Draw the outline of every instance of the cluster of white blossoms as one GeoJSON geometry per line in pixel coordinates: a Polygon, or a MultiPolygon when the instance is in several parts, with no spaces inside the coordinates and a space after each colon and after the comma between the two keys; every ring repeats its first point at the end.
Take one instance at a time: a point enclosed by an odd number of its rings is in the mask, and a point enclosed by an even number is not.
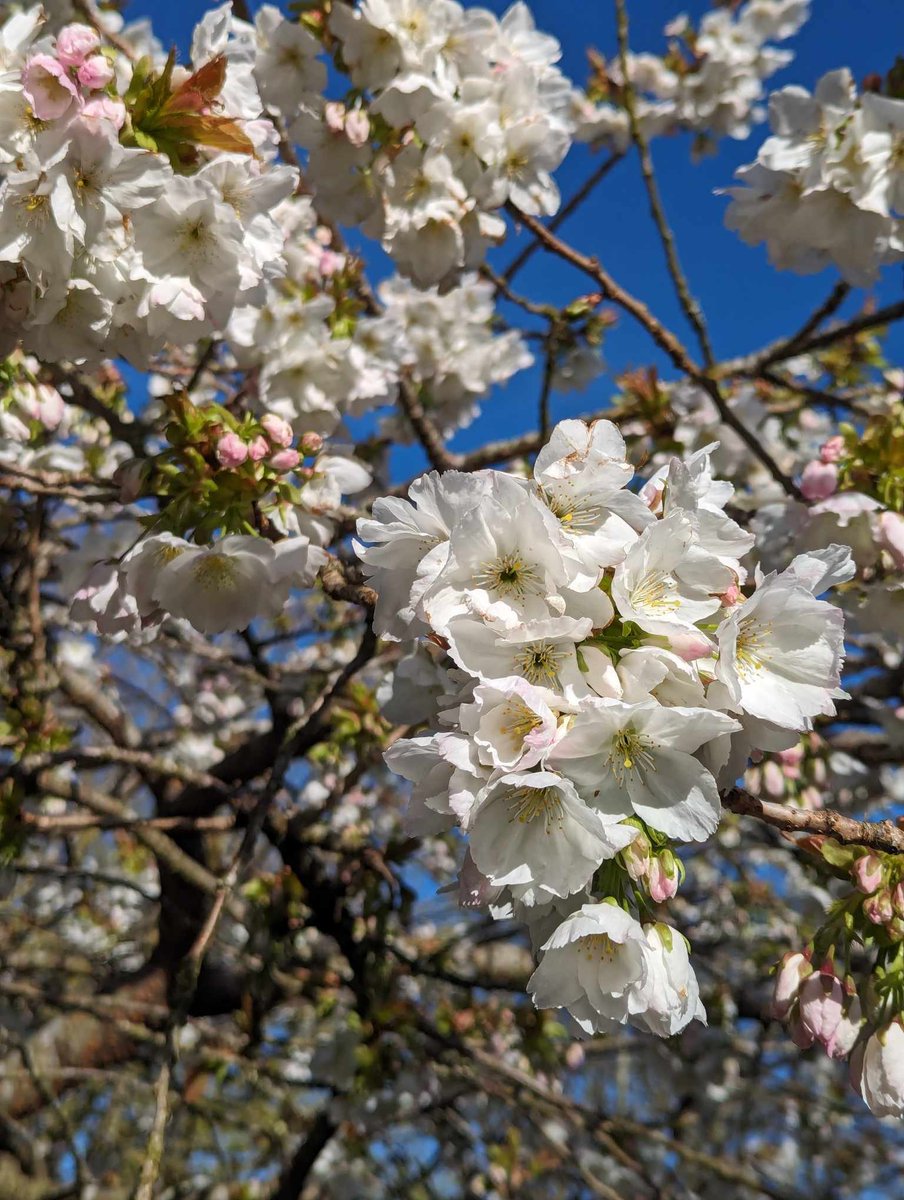
{"type": "Polygon", "coordinates": [[[304,536],[289,537],[275,544],[258,536],[229,535],[208,546],[200,546],[168,533],[147,536],[121,558],[99,561],[91,568],[72,601],[71,612],[73,620],[93,625],[104,635],[130,634],[159,625],[168,616],[185,619],[202,633],[213,634],[244,629],[255,619],[276,618],[282,611],[293,587],[310,587],[319,568],[326,562],[327,553],[304,536]]]}
{"type": "MultiPolygon", "coordinates": [[[[298,196],[279,205],[273,214],[285,233],[285,275],[268,283],[264,303],[237,308],[229,325],[229,340],[238,365],[254,373],[256,406],[283,416],[296,430],[331,434],[345,418],[395,403],[401,378],[417,388],[437,428],[448,434],[475,418],[478,402],[494,385],[503,383],[534,361],[518,331],[494,332],[492,324],[495,313],[493,286],[474,274],[465,274],[458,284],[441,294],[437,288],[418,289],[403,277],[394,276],[381,283],[374,301],[380,312],[360,315],[348,303],[350,256],[332,248],[333,234],[318,222],[310,199],[298,196]]],[[[396,419],[390,432],[397,438],[411,435],[396,419]]]]}
{"type": "MultiPolygon", "coordinates": [[[[665,59],[649,53],[628,54],[628,79],[636,94],[637,117],[647,138],[685,130],[710,138],[728,136],[741,140],[749,135],[752,123],[763,118],[764,81],[791,61],[794,53],[768,44],[793,36],[809,17],[809,0],[751,0],[739,6],[726,6],[705,14],[695,31],[684,14],[666,25],[665,33],[675,39],[665,59]]],[[[624,107],[608,102],[597,104],[577,92],[575,101],[578,124],[575,139],[623,152],[630,142],[629,120],[624,107]]],[[[607,87],[617,101],[625,81],[619,59],[606,64],[607,87]]]]}
{"type": "Polygon", "coordinates": [[[557,425],[528,478],[502,472],[428,474],[412,484],[408,499],[382,498],[358,527],[357,552],[378,595],[374,628],[384,638],[441,646],[451,659],[434,731],[395,743],[385,756],[392,770],[414,783],[409,817],[416,832],[435,833],[458,825],[467,836],[468,853],[461,879],[462,899],[525,918],[542,957],[529,988],[540,1006],[565,1006],[588,1034],[626,1021],[667,1036],[701,1013],[683,939],[665,926],[635,919],[626,896],[642,897],[644,877],[654,900],[675,892],[654,880],[643,861],[650,847],[709,838],[720,821],[720,788],[732,787],[754,751],[787,749],[820,716],[834,712],[844,654],[841,611],[816,596],[853,574],[847,550],[839,547],[796,558],[784,572],[749,579],[743,561],[755,539],[724,512],[734,489],[712,477],[709,447],[682,461],[674,458],[635,493],[623,438],[612,422],[566,420],[557,425]]]}
{"type": "Polygon", "coordinates": [[[880,266],[904,259],[904,100],[868,92],[858,97],[850,72],[845,68],[824,75],[812,95],[800,86],[787,87],[770,97],[770,122],[773,134],[760,149],[756,161],[737,172],[744,186],[727,189],[732,198],[725,222],[749,244],[765,243],[774,267],[812,274],[834,263],[844,279],[855,286],[868,286],[876,280],[880,266]]]}
{"type": "Polygon", "coordinates": [[[318,113],[302,112],[290,128],[293,137],[309,150],[309,169],[321,205],[342,223],[361,223],[366,234],[380,239],[399,271],[423,286],[451,284],[482,260],[487,245],[504,237],[505,225],[497,210],[510,201],[527,214],[551,214],[558,208],[559,193],[551,174],[565,157],[572,141],[571,85],[556,66],[561,51],[557,40],[537,30],[527,5],[516,2],[501,19],[482,8],[465,8],[451,0],[364,0],[359,6],[333,5],[328,31],[337,44],[338,60],[364,98],[355,104],[326,103],[318,113]]]}
{"type": "Polygon", "coordinates": [[[98,33],[87,25],[65,25],[55,37],[42,36],[42,11],[37,7],[10,17],[0,31],[0,160],[4,175],[0,199],[0,343],[10,349],[21,336],[26,348],[48,361],[94,362],[119,355],[141,366],[168,341],[181,345],[223,329],[235,304],[256,302],[266,279],[282,270],[282,231],[271,215],[273,207],[296,188],[296,168],[275,163],[276,132],[264,114],[253,71],[257,48],[251,27],[238,39],[227,6],[207,14],[194,32],[191,70],[138,60],[102,47],[98,33]]]}

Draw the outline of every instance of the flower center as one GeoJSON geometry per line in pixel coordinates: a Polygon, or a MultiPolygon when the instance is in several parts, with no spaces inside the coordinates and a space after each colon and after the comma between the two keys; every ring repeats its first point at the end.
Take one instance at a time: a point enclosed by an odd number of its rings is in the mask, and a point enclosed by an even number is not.
{"type": "Polygon", "coordinates": [[[510,736],[518,742],[522,742],[531,732],[542,724],[542,720],[539,715],[527,706],[522,700],[510,699],[503,707],[503,719],[506,723],[500,725],[500,729],[503,734],[510,736]]]}
{"type": "Polygon", "coordinates": [[[239,580],[235,562],[228,556],[220,553],[204,554],[199,558],[194,568],[194,578],[200,588],[211,591],[235,591],[239,580]]]}
{"type": "Polygon", "coordinates": [[[153,553],[154,563],[158,568],[162,568],[182,555],[185,551],[185,547],[174,544],[161,544],[153,553]]]}
{"type": "Polygon", "coordinates": [[[515,658],[515,666],[527,681],[537,686],[561,686],[557,670],[565,652],[553,643],[539,641],[527,645],[515,658]]]}
{"type": "Polygon", "coordinates": [[[541,489],[540,497],[567,531],[577,535],[595,531],[600,525],[604,511],[602,506],[579,500],[572,494],[565,492],[557,493],[541,489]]]}
{"type": "Polygon", "coordinates": [[[589,960],[597,959],[612,962],[616,956],[620,945],[614,942],[608,934],[587,935],[580,939],[580,945],[585,957],[589,960]]]}
{"type": "Polygon", "coordinates": [[[635,771],[639,774],[646,770],[656,770],[653,756],[650,752],[651,742],[632,728],[628,727],[619,731],[613,740],[608,757],[608,764],[615,776],[619,786],[623,786],[625,777],[635,771]]]}
{"type": "Polygon", "coordinates": [[[528,592],[539,595],[542,591],[542,585],[534,566],[526,562],[517,551],[501,555],[483,565],[475,575],[475,582],[480,586],[490,591],[494,591],[503,596],[514,596],[521,600],[528,592]]]}
{"type": "Polygon", "coordinates": [[[531,823],[538,817],[544,822],[546,834],[551,833],[555,825],[561,830],[564,817],[564,809],[561,796],[557,789],[551,787],[539,788],[522,787],[511,791],[508,802],[511,823],[516,820],[523,824],[531,823]]]}
{"type": "Polygon", "coordinates": [[[766,652],[766,644],[772,632],[772,625],[750,620],[741,624],[737,636],[735,657],[737,675],[746,682],[763,670],[768,660],[766,652]]]}
{"type": "Polygon", "coordinates": [[[679,608],[680,600],[677,594],[677,586],[673,577],[667,572],[659,570],[648,573],[630,592],[630,602],[636,610],[654,614],[668,612],[673,612],[679,608]]]}

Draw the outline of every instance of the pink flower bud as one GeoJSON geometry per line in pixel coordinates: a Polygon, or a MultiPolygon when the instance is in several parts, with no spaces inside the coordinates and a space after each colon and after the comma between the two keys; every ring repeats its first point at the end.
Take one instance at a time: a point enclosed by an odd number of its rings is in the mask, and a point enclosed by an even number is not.
{"type": "Polygon", "coordinates": [[[63,66],[69,68],[79,68],[87,57],[96,53],[100,45],[99,34],[93,29],[85,24],[73,23],[62,28],[57,36],[56,47],[56,56],[63,66]]]}
{"type": "Polygon", "coordinates": [[[301,457],[297,450],[293,448],[285,448],[272,455],[269,461],[269,465],[274,469],[278,471],[292,471],[301,461],[301,457]]]}
{"type": "Polygon", "coordinates": [[[350,143],[356,147],[362,147],[369,141],[370,133],[370,122],[367,113],[362,109],[358,108],[347,112],[345,119],[345,133],[350,143]]]}
{"type": "Polygon", "coordinates": [[[852,872],[856,886],[866,895],[871,895],[881,887],[883,882],[883,862],[878,856],[872,853],[868,853],[858,858],[852,865],[852,872]]]}
{"type": "Polygon", "coordinates": [[[243,464],[248,457],[249,449],[245,442],[235,433],[231,432],[221,436],[217,443],[216,450],[216,455],[219,462],[225,468],[236,468],[243,464]]]}
{"type": "Polygon", "coordinates": [[[646,877],[650,864],[650,853],[651,849],[649,841],[645,834],[641,833],[622,851],[622,861],[631,879],[637,882],[646,877]]]}
{"type": "Polygon", "coordinates": [[[693,662],[711,656],[714,651],[713,643],[701,633],[680,632],[669,636],[668,641],[670,649],[686,662],[693,662]]]}
{"type": "Polygon", "coordinates": [[[798,996],[802,982],[814,972],[807,953],[803,952],[789,952],[783,956],[776,976],[771,1007],[772,1016],[778,1020],[786,1020],[798,996]]]}
{"type": "Polygon", "coordinates": [[[649,870],[648,885],[651,898],[655,903],[661,903],[674,897],[677,893],[679,881],[679,873],[676,859],[670,850],[665,850],[659,856],[652,859],[649,870]]]}
{"type": "Polygon", "coordinates": [[[763,782],[766,792],[773,797],[780,797],[785,794],[786,786],[785,776],[779,763],[771,759],[765,762],[763,766],[763,782]]]}
{"type": "Polygon", "coordinates": [[[87,123],[109,122],[117,132],[121,130],[126,120],[126,108],[122,101],[105,96],[98,96],[88,100],[83,106],[79,115],[82,122],[87,123]]]}
{"type": "Polygon", "coordinates": [[[738,584],[732,584],[720,597],[721,602],[723,607],[731,607],[735,605],[743,598],[738,584]]]}
{"type": "Polygon", "coordinates": [[[844,454],[845,446],[843,437],[836,435],[827,440],[820,448],[820,458],[823,464],[837,463],[844,454]]]}
{"type": "Polygon", "coordinates": [[[890,891],[886,889],[869,896],[865,900],[863,904],[863,911],[871,923],[878,925],[883,925],[892,920],[894,913],[890,891]]]}
{"type": "Polygon", "coordinates": [[[308,432],[303,434],[299,442],[299,449],[306,458],[318,454],[323,446],[323,439],[321,435],[313,432],[308,432]]]}
{"type": "Polygon", "coordinates": [[[275,414],[267,413],[262,417],[260,422],[271,442],[276,445],[283,447],[291,445],[293,434],[291,427],[284,419],[275,414]]]}
{"type": "Polygon", "coordinates": [[[324,249],[320,257],[318,265],[318,269],[321,276],[326,279],[330,278],[342,269],[345,260],[343,256],[330,249],[324,249]]]}
{"type": "Polygon", "coordinates": [[[27,61],[22,73],[22,90],[29,102],[36,117],[41,120],[54,120],[63,116],[80,99],[76,87],[63,66],[57,59],[47,54],[37,54],[27,61]]]}
{"type": "Polygon", "coordinates": [[[581,1068],[584,1063],[586,1055],[583,1047],[580,1043],[576,1042],[570,1045],[566,1051],[565,1056],[565,1060],[568,1067],[573,1070],[577,1070],[581,1068]]]}
{"type": "Polygon", "coordinates": [[[661,509],[665,489],[664,485],[661,481],[655,482],[650,481],[641,488],[639,495],[651,512],[658,513],[661,509]]]}
{"type": "Polygon", "coordinates": [[[341,102],[335,101],[328,101],[324,107],[324,121],[329,131],[335,134],[342,134],[344,131],[345,117],[346,112],[345,107],[341,102]]]}
{"type": "Polygon", "coordinates": [[[812,461],[806,465],[801,477],[800,490],[806,499],[814,502],[826,500],[837,491],[838,474],[837,467],[834,463],[825,463],[818,461],[812,461]]]}
{"type": "Polygon", "coordinates": [[[802,790],[799,797],[802,807],[810,811],[818,810],[824,808],[824,800],[822,792],[814,786],[808,786],[802,790]]]}
{"type": "MultiPolygon", "coordinates": [[[[804,749],[802,745],[798,744],[787,749],[780,751],[777,756],[783,767],[790,768],[798,768],[804,757],[804,749]]],[[[795,774],[792,778],[798,778],[795,774]]]]}
{"type": "Polygon", "coordinates": [[[899,882],[892,892],[892,904],[895,914],[899,917],[904,918],[904,882],[899,882]]]}
{"type": "Polygon", "coordinates": [[[102,90],[114,77],[114,70],[109,61],[103,55],[96,55],[86,60],[78,69],[78,80],[83,87],[90,91],[102,90]]]}
{"type": "Polygon", "coordinates": [[[53,430],[57,429],[63,418],[65,411],[65,403],[59,392],[53,387],[47,384],[39,383],[36,388],[38,401],[36,417],[47,430],[53,430]]]}
{"type": "Polygon", "coordinates": [[[801,986],[799,998],[799,1019],[802,1030],[825,1047],[833,1041],[844,1012],[845,993],[840,980],[836,977],[830,964],[826,964],[819,972],[809,977],[801,986]]]}
{"type": "Polygon", "coordinates": [[[261,436],[256,436],[250,443],[248,449],[248,454],[252,461],[257,462],[261,461],[271,452],[271,448],[267,440],[261,436]]]}
{"type": "Polygon", "coordinates": [[[848,978],[844,985],[847,998],[845,1009],[833,1036],[824,1046],[829,1057],[838,1060],[847,1058],[856,1043],[863,1021],[861,1003],[853,981],[848,978]]]}
{"type": "Polygon", "coordinates": [[[897,569],[904,570],[904,516],[898,513],[887,511],[881,513],[877,520],[875,535],[876,543],[890,555],[897,569]]]}

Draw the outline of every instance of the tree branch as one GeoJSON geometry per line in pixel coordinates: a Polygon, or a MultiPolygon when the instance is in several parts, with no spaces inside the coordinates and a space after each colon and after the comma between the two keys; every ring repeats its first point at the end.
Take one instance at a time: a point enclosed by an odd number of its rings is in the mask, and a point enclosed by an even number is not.
{"type": "Polygon", "coordinates": [[[891,854],[904,854],[904,829],[889,820],[878,822],[859,821],[832,810],[804,810],[760,799],[743,789],[733,789],[722,798],[723,806],[736,814],[755,817],[779,829],[787,831],[829,836],[842,843],[860,845],[891,854]]]}

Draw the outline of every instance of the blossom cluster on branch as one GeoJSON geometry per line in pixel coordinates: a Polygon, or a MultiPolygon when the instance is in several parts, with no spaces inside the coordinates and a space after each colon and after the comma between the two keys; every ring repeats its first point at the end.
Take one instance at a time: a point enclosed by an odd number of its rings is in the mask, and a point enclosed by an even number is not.
{"type": "Polygon", "coordinates": [[[818,272],[833,263],[850,284],[867,286],[875,282],[881,266],[904,260],[904,192],[900,164],[904,134],[904,99],[868,92],[859,97],[850,71],[845,68],[823,75],[812,95],[798,85],[784,88],[770,97],[769,112],[773,135],[761,146],[755,162],[737,172],[743,186],[728,189],[733,199],[726,216],[727,224],[751,245],[765,241],[773,266],[802,273],[818,272]]]}
{"type": "Polygon", "coordinates": [[[809,16],[809,0],[753,0],[740,6],[725,6],[705,14],[696,30],[685,14],[675,18],[664,29],[671,40],[668,54],[627,53],[627,79],[618,57],[607,63],[595,55],[590,58],[595,69],[586,97],[575,96],[579,118],[576,139],[624,152],[630,144],[629,117],[623,102],[626,85],[636,91],[636,117],[646,138],[688,130],[698,136],[698,150],[710,147],[720,137],[747,138],[753,123],[763,119],[764,82],[793,59],[793,52],[773,46],[770,42],[786,40],[798,32],[809,16]]]}
{"type": "Polygon", "coordinates": [[[742,564],[755,540],[725,512],[734,488],[712,476],[709,447],[660,469],[637,494],[626,488],[634,474],[616,426],[599,422],[562,421],[538,454],[531,478],[495,471],[424,476],[405,499],[376,501],[372,518],[359,522],[358,555],[379,595],[374,626],[383,637],[442,646],[455,664],[438,698],[435,732],[396,742],[386,755],[390,767],[413,783],[411,826],[429,833],[457,824],[467,833],[468,856],[460,878],[463,901],[522,916],[542,957],[529,988],[539,1006],[566,1006],[587,1035],[627,1021],[667,1036],[702,1014],[684,944],[675,931],[650,920],[645,930],[635,917],[676,890],[679,874],[670,841],[705,841],[720,823],[719,787],[730,787],[754,752],[786,750],[842,697],[843,619],[840,610],[817,596],[855,573],[846,547],[836,546],[796,558],[784,572],[755,576],[747,596],[748,571],[742,564]]]}

